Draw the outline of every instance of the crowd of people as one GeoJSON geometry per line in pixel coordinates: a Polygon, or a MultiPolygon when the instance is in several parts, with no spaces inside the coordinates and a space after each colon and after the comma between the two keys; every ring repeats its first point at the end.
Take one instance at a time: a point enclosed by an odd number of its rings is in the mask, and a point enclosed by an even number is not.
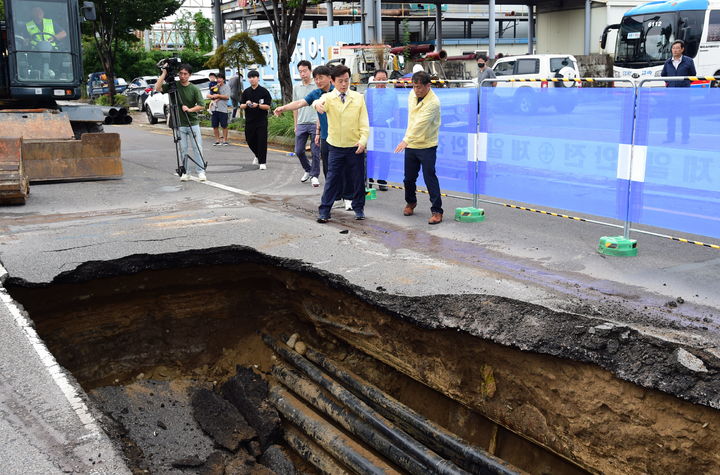
{"type": "MultiPolygon", "coordinates": [[[[364,96],[350,88],[350,69],[343,65],[313,67],[308,61],[300,61],[297,66],[301,82],[293,88],[293,101],[274,109],[275,116],[291,110],[294,115],[295,153],[303,170],[300,180],[319,188],[321,168],[325,181],[317,216],[317,223],[327,223],[331,218],[331,211],[336,202],[353,212],[356,220],[365,220],[366,149],[370,133],[368,112],[364,96]],[[308,139],[310,143],[310,158],[306,152],[308,139]]],[[[408,98],[408,126],[402,141],[396,146],[395,153],[404,153],[405,216],[412,216],[417,205],[416,182],[421,170],[430,195],[431,213],[428,224],[442,223],[443,213],[439,182],[435,170],[440,120],[440,101],[431,89],[431,79],[428,73],[418,70],[411,77],[412,88],[408,98]]],[[[177,94],[171,97],[180,112],[177,126],[182,164],[181,182],[189,180],[190,172],[194,172],[200,181],[207,181],[198,114],[206,106],[199,88],[189,81],[192,71],[189,65],[184,64],[179,67],[177,94]]],[[[245,137],[259,170],[267,170],[267,124],[272,102],[270,92],[259,84],[259,72],[252,70],[246,75],[250,84],[234,103],[245,112],[245,137]]],[[[215,141],[214,146],[227,145],[228,101],[233,95],[232,88],[226,82],[224,72],[215,75],[209,96],[215,141]]],[[[163,70],[155,86],[156,91],[168,92],[167,71],[163,70]]],[[[373,75],[373,81],[387,81],[387,72],[380,70],[373,75]]]]}
{"type": "MultiPolygon", "coordinates": [[[[300,181],[319,188],[321,168],[325,179],[325,183],[318,211],[317,223],[327,223],[331,218],[331,210],[338,201],[359,220],[365,220],[366,149],[370,132],[368,112],[364,96],[350,88],[350,69],[343,65],[312,67],[311,63],[303,60],[296,64],[301,81],[294,88],[292,101],[273,110],[277,116],[289,111],[293,113],[295,137],[294,151],[303,170],[300,181]],[[310,158],[306,152],[308,139],[310,143],[310,158]]],[[[421,170],[430,197],[431,213],[428,224],[442,223],[443,212],[439,181],[435,170],[440,122],[440,100],[432,90],[430,75],[420,69],[411,76],[412,89],[408,95],[408,124],[403,138],[395,149],[395,153],[404,153],[404,172],[405,206],[401,212],[406,216],[413,216],[417,205],[416,182],[421,170]]],[[[253,69],[247,74],[250,85],[240,93],[235,82],[235,92],[225,81],[224,73],[215,74],[210,96],[215,145],[227,145],[228,99],[233,98],[233,104],[245,112],[245,139],[260,170],[267,170],[267,147],[268,117],[272,104],[270,92],[259,84],[259,73],[253,69]]],[[[181,65],[177,95],[181,110],[179,130],[183,170],[192,164],[200,182],[206,180],[198,117],[205,104],[199,89],[189,82],[191,66],[181,65]]],[[[684,47],[682,40],[676,40],[671,47],[673,55],[664,66],[661,76],[693,76],[695,72],[693,60],[683,55],[684,47]]],[[[476,59],[480,79],[493,79],[495,74],[487,66],[488,58],[480,54],[476,59]]],[[[372,77],[382,88],[388,76],[386,71],[378,70],[372,77]]],[[[167,93],[166,71],[163,72],[154,87],[167,93]]],[[[674,140],[674,116],[668,124],[668,140],[674,140]]],[[[690,81],[668,82],[668,86],[687,87],[690,81]]],[[[688,126],[683,119],[683,140],[687,140],[688,126]]],[[[182,174],[181,180],[188,181],[188,172],[182,174]]]]}

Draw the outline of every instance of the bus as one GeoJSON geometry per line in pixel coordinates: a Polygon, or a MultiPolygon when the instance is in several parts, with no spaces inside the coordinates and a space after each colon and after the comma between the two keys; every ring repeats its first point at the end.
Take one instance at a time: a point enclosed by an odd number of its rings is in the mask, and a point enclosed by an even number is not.
{"type": "MultiPolygon", "coordinates": [[[[678,39],[682,39],[686,45],[684,54],[693,58],[698,76],[720,76],[720,0],[672,0],[668,1],[655,1],[637,6],[624,14],[621,23],[607,26],[602,34],[601,47],[605,48],[608,31],[618,29],[613,68],[614,78],[636,78],[659,77],[665,61],[671,57],[671,44],[678,39]]],[[[712,86],[718,86],[717,81],[713,81],[712,86]]],[[[649,84],[660,86],[661,82],[649,84]]]]}

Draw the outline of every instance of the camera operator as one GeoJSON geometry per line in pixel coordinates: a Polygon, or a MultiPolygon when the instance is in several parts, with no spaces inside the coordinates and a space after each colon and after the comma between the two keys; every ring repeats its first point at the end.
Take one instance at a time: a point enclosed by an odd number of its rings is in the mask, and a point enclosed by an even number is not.
{"type": "MultiPolygon", "coordinates": [[[[185,172],[181,176],[181,181],[188,181],[188,159],[191,148],[193,156],[190,161],[193,163],[200,181],[205,181],[206,177],[202,149],[202,140],[198,116],[198,112],[203,111],[205,106],[205,102],[198,87],[188,81],[192,71],[190,64],[181,64],[178,69],[179,83],[172,85],[177,88],[177,94],[170,94],[171,107],[179,107],[178,116],[179,122],[170,126],[177,127],[180,139],[180,148],[185,172]],[[180,104],[174,104],[176,96],[179,100],[180,104]]],[[[168,65],[162,68],[162,72],[155,85],[155,91],[170,92],[170,85],[166,83],[166,77],[168,82],[174,82],[174,77],[167,78],[168,74],[168,65]]]]}

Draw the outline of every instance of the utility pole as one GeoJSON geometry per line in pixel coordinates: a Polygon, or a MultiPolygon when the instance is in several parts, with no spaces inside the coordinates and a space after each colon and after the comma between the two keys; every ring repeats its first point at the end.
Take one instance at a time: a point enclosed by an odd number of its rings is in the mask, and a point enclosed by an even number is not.
{"type": "Polygon", "coordinates": [[[213,0],[214,26],[216,43],[216,47],[222,45],[224,42],[224,26],[221,9],[221,0],[213,0]]]}
{"type": "Polygon", "coordinates": [[[489,0],[488,9],[488,38],[489,42],[488,51],[488,56],[491,61],[494,60],[496,53],[496,48],[495,35],[496,31],[495,12],[495,6],[496,8],[495,0],[489,0]]]}

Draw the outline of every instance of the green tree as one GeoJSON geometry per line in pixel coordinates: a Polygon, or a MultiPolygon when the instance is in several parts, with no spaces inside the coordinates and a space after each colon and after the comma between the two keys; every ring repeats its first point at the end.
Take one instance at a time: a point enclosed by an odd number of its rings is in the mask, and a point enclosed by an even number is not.
{"type": "Polygon", "coordinates": [[[192,15],[188,11],[184,11],[181,17],[176,20],[175,24],[175,28],[181,39],[185,49],[198,50],[202,52],[208,52],[212,50],[213,40],[214,34],[212,21],[204,17],[200,11],[192,15]]]}
{"type": "Polygon", "coordinates": [[[210,68],[217,68],[222,70],[227,66],[240,70],[245,66],[254,64],[265,65],[266,61],[257,42],[252,39],[248,33],[238,33],[227,40],[226,43],[217,48],[214,55],[206,62],[206,66],[210,68]]]}
{"type": "Polygon", "coordinates": [[[97,21],[86,23],[86,28],[90,30],[99,58],[108,77],[108,84],[111,97],[115,96],[115,63],[118,50],[123,40],[130,40],[134,30],[142,31],[148,29],[161,19],[173,14],[182,4],[182,0],[95,0],[97,16],[97,21]]]}
{"type": "Polygon", "coordinates": [[[193,17],[194,21],[197,44],[200,51],[204,53],[212,51],[213,47],[214,29],[213,21],[203,16],[201,12],[197,12],[193,17]]]}
{"type": "Polygon", "coordinates": [[[191,13],[187,10],[182,12],[179,18],[176,19],[175,24],[175,28],[180,38],[184,48],[194,48],[193,21],[191,13]]]}
{"type": "Polygon", "coordinates": [[[262,9],[269,23],[277,51],[278,77],[281,87],[281,91],[284,102],[290,102],[292,98],[292,79],[290,69],[290,60],[294,52],[300,27],[301,27],[308,3],[316,3],[316,0],[270,0],[258,2],[262,9]]]}

